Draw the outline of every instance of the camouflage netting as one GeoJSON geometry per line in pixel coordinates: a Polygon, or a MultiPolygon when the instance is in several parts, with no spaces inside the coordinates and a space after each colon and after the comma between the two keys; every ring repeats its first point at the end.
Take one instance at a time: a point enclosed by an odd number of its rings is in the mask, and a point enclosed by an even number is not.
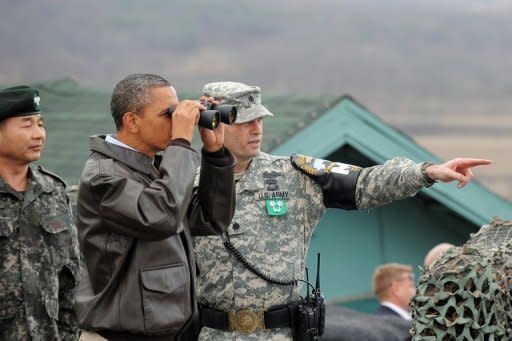
{"type": "Polygon", "coordinates": [[[470,239],[464,246],[451,248],[427,269],[423,269],[417,288],[417,293],[412,302],[414,323],[412,329],[415,340],[439,340],[443,341],[454,340],[468,341],[479,340],[510,340],[512,335],[510,325],[512,318],[510,289],[512,282],[512,222],[495,219],[488,225],[484,225],[477,234],[472,235],[470,239]]]}

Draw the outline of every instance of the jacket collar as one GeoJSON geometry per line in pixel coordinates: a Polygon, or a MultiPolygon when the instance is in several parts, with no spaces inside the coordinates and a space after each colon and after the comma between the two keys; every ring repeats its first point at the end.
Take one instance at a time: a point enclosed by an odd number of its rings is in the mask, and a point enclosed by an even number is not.
{"type": "Polygon", "coordinates": [[[272,160],[268,154],[261,152],[252,159],[250,165],[241,176],[235,175],[235,179],[238,179],[237,186],[239,192],[248,191],[260,191],[265,189],[264,179],[262,175],[262,167],[269,167],[272,160]]]}
{"type": "Polygon", "coordinates": [[[30,164],[28,176],[28,185],[24,200],[23,206],[25,207],[41,195],[41,193],[51,193],[54,188],[53,184],[49,180],[49,178],[40,172],[40,167],[33,164],[30,164]]]}
{"type": "Polygon", "coordinates": [[[392,310],[403,318],[407,320],[411,320],[411,314],[402,308],[395,304],[388,301],[384,301],[380,304],[383,306],[387,307],[392,310]]]}
{"type": "Polygon", "coordinates": [[[145,154],[107,142],[105,141],[106,135],[94,135],[90,137],[90,151],[97,152],[115,160],[125,164],[131,168],[143,173],[153,176],[157,176],[157,171],[153,163],[153,159],[145,154]]]}
{"type": "MultiPolygon", "coordinates": [[[[51,182],[40,172],[38,164],[30,163],[27,176],[27,189],[25,192],[25,201],[29,202],[44,192],[49,193],[53,191],[53,186],[51,182]]],[[[16,191],[10,186],[6,183],[4,179],[0,177],[0,193],[9,193],[15,196],[20,200],[20,193],[16,191]]]]}
{"type": "Polygon", "coordinates": [[[29,167],[29,172],[28,176],[29,182],[29,188],[31,184],[32,185],[36,187],[40,185],[42,193],[43,192],[49,192],[53,191],[53,185],[44,174],[42,174],[40,170],[40,166],[34,165],[36,164],[31,163],[29,167]]]}

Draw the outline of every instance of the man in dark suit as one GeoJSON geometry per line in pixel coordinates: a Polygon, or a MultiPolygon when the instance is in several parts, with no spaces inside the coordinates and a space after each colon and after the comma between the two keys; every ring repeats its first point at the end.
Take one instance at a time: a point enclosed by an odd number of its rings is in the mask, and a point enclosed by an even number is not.
{"type": "Polygon", "coordinates": [[[410,309],[410,302],[415,293],[414,277],[411,266],[395,263],[379,265],[374,272],[373,281],[373,288],[375,295],[380,299],[380,305],[375,314],[380,315],[392,315],[400,317],[407,320],[411,320],[410,309]]]}

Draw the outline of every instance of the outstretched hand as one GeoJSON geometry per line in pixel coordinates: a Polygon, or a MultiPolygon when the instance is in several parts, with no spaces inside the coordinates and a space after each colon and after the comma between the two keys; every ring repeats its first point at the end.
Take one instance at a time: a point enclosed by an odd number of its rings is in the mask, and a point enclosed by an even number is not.
{"type": "Polygon", "coordinates": [[[439,165],[432,165],[426,168],[426,171],[430,178],[437,181],[445,182],[458,181],[457,187],[461,188],[471,181],[473,175],[471,169],[473,167],[484,165],[488,165],[493,162],[490,160],[484,159],[462,158],[456,158],[439,165]]]}

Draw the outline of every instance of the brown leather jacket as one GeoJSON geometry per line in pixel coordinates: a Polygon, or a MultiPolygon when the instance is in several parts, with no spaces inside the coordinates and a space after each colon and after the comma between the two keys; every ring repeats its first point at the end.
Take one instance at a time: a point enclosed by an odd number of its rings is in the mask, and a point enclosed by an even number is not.
{"type": "Polygon", "coordinates": [[[233,175],[234,169],[234,156],[226,149],[211,154],[203,152],[199,188],[193,189],[194,179],[199,162],[199,155],[182,141],[173,142],[156,161],[160,161],[157,172],[151,157],[104,141],[105,136],[92,136],[90,147],[92,152],[83,169],[77,202],[77,225],[81,250],[85,263],[75,305],[75,309],[80,326],[87,330],[125,332],[148,335],[179,335],[181,329],[192,322],[197,314],[194,292],[195,266],[190,234],[212,234],[227,229],[233,216],[235,204],[233,175]]]}

